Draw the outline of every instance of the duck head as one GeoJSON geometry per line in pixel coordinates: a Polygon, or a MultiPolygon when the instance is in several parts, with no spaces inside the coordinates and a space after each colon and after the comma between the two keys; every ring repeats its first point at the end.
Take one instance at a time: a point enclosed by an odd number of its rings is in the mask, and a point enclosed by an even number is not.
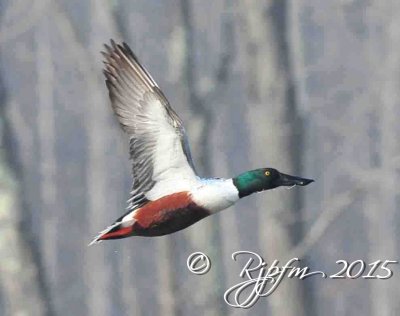
{"type": "Polygon", "coordinates": [[[241,174],[234,178],[233,177],[233,182],[237,189],[239,193],[239,198],[249,195],[253,193],[276,188],[282,186],[296,186],[294,185],[304,186],[309,184],[315,180],[289,175],[282,173],[275,169],[271,168],[262,168],[260,169],[252,170],[241,174]]]}

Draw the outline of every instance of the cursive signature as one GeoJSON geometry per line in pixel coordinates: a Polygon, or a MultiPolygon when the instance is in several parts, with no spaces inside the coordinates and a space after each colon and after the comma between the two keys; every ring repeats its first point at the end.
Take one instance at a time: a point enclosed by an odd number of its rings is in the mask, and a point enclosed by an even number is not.
{"type": "Polygon", "coordinates": [[[279,266],[279,261],[275,259],[268,268],[268,265],[262,257],[256,253],[249,251],[237,251],[232,254],[232,259],[235,261],[240,256],[249,258],[238,276],[245,280],[229,288],[224,294],[224,299],[227,304],[233,307],[246,309],[251,307],[257,302],[260,297],[266,297],[272,294],[278,287],[286,274],[288,278],[296,277],[302,280],[310,276],[319,275],[326,279],[326,275],[324,272],[320,271],[309,272],[309,268],[307,267],[300,268],[292,265],[300,260],[297,258],[293,258],[287,261],[283,266],[279,266]]]}

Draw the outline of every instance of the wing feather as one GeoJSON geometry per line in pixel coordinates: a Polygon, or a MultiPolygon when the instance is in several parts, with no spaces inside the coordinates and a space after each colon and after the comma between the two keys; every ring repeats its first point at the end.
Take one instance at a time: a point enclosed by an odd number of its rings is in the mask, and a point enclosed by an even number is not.
{"type": "Polygon", "coordinates": [[[119,45],[111,40],[111,46],[105,45],[106,52],[101,52],[105,58],[105,65],[104,72],[113,110],[123,129],[130,137],[130,155],[132,162],[133,185],[128,208],[133,209],[139,206],[148,200],[153,200],[176,191],[188,189],[197,179],[192,160],[186,134],[181,120],[172,108],[152,77],[142,65],[126,43],[119,45]]]}

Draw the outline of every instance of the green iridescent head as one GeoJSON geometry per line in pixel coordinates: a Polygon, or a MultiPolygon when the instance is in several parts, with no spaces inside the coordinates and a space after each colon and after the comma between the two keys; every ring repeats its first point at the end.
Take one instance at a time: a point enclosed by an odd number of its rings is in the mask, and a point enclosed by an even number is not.
{"type": "Polygon", "coordinates": [[[240,198],[249,195],[253,193],[271,189],[276,188],[282,186],[296,186],[294,185],[304,186],[314,181],[314,180],[302,178],[281,173],[277,170],[272,168],[262,168],[260,169],[252,170],[241,174],[233,179],[234,184],[238,190],[240,198]]]}

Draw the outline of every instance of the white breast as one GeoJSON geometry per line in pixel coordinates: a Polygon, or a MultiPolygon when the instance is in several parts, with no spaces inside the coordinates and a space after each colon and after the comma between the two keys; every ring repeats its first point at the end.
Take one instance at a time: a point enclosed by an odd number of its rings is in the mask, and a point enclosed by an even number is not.
{"type": "Polygon", "coordinates": [[[193,201],[198,205],[205,208],[213,213],[220,211],[232,205],[239,200],[238,192],[237,188],[233,185],[232,179],[202,179],[199,186],[191,191],[193,201]]]}

